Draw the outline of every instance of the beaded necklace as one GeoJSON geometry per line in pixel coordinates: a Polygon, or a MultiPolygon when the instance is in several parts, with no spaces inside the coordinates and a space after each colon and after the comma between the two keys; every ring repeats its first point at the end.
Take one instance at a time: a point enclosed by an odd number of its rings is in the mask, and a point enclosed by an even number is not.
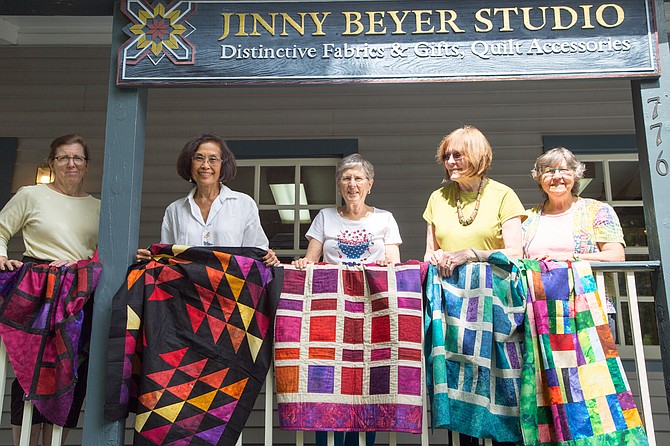
{"type": "Polygon", "coordinates": [[[484,177],[482,177],[478,190],[474,210],[472,214],[469,218],[465,219],[463,216],[462,206],[460,196],[460,188],[457,182],[456,184],[456,193],[457,207],[457,211],[459,222],[462,226],[467,226],[472,224],[477,215],[480,204],[484,180],[484,177]]]}

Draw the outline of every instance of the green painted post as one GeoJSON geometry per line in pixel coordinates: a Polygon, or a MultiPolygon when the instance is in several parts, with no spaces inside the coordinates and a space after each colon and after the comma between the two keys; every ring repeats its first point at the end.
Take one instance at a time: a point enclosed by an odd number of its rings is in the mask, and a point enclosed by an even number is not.
{"type": "Polygon", "coordinates": [[[670,241],[670,196],[667,192],[670,186],[670,53],[663,0],[655,0],[654,5],[658,36],[659,62],[662,75],[659,79],[633,81],[633,103],[640,164],[645,217],[649,250],[651,260],[660,260],[661,266],[654,282],[654,293],[666,392],[666,396],[670,405],[670,341],[670,320],[667,315],[670,304],[670,241]]]}
{"type": "Polygon", "coordinates": [[[147,93],[146,89],[120,89],[115,86],[117,50],[125,40],[122,30],[124,21],[118,0],[114,8],[114,13],[105,140],[104,167],[99,235],[99,255],[103,265],[103,271],[95,296],[90,361],[84,421],[83,445],[123,445],[124,422],[105,423],[104,418],[104,408],[107,370],[106,364],[107,346],[113,295],[124,281],[128,265],[133,261],[138,244],[144,157],[147,93]]]}

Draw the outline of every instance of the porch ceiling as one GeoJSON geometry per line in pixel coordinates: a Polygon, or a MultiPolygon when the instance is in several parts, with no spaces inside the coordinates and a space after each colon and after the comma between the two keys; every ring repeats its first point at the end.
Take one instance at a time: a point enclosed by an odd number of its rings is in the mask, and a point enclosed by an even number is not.
{"type": "Polygon", "coordinates": [[[98,16],[103,15],[112,16],[113,10],[114,0],[2,0],[0,3],[0,15],[9,15],[18,16],[31,15],[54,16],[98,16]]]}
{"type": "Polygon", "coordinates": [[[112,19],[114,0],[0,0],[0,45],[59,45],[108,45],[111,40],[112,19]]]}

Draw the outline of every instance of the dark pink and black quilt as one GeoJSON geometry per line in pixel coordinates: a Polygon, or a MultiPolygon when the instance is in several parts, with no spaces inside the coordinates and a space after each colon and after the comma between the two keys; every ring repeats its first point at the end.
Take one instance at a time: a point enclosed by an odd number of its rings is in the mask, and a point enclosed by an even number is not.
{"type": "Polygon", "coordinates": [[[15,271],[0,273],[0,335],[5,345],[17,378],[27,397],[49,421],[57,425],[64,425],[72,404],[74,387],[78,378],[78,367],[87,357],[87,346],[90,339],[90,316],[87,304],[98,282],[103,267],[97,258],[93,260],[83,260],[70,267],[51,267],[47,264],[27,263],[15,271]]]}

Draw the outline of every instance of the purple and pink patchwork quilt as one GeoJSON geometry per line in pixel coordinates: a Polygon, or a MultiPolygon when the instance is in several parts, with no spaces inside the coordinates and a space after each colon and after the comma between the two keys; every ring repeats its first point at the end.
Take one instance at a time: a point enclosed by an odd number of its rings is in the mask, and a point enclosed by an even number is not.
{"type": "Polygon", "coordinates": [[[422,411],[425,375],[422,360],[422,283],[425,276],[425,264],[415,263],[383,267],[370,265],[355,266],[318,264],[301,271],[286,266],[284,283],[275,321],[274,351],[278,410],[281,428],[289,430],[384,431],[420,433],[422,428],[422,411]]]}
{"type": "Polygon", "coordinates": [[[49,421],[57,425],[63,425],[71,408],[79,366],[87,356],[86,348],[90,337],[90,323],[84,323],[91,315],[85,315],[85,307],[97,285],[102,268],[96,256],[93,260],[82,260],[70,267],[51,267],[47,264],[27,263],[15,271],[0,273],[0,335],[5,345],[17,378],[26,396],[49,421]]]}

